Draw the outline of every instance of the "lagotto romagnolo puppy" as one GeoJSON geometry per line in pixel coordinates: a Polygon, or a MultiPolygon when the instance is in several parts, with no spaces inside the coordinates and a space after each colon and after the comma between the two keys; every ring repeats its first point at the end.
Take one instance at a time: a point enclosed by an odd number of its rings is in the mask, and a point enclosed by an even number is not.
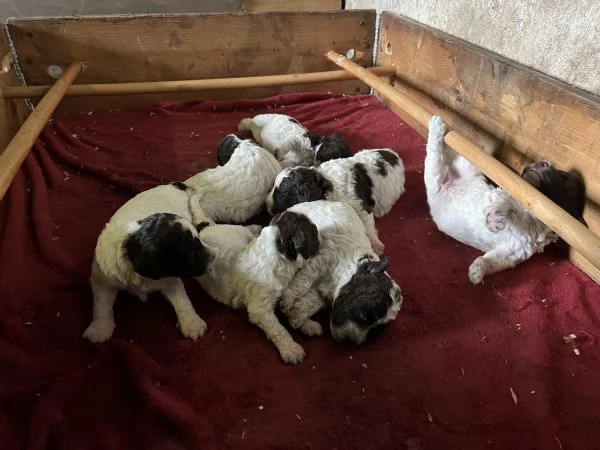
{"type": "Polygon", "coordinates": [[[353,207],[363,222],[374,251],[378,254],[383,254],[384,244],[379,240],[374,218],[387,214],[404,191],[405,181],[405,172],[403,163],[397,153],[390,149],[369,149],[360,151],[351,157],[328,161],[315,168],[299,167],[284,169],[277,177],[274,185],[266,200],[267,210],[273,215],[299,203],[320,200],[343,201],[353,207]]]}
{"type": "Polygon", "coordinates": [[[310,132],[294,118],[281,114],[261,114],[253,117],[242,119],[238,127],[240,131],[250,131],[258,143],[271,152],[281,163],[282,167],[307,166],[317,166],[326,161],[339,158],[352,157],[352,151],[342,139],[340,133],[335,133],[329,137],[310,132]]]}
{"type": "Polygon", "coordinates": [[[310,317],[324,306],[331,306],[330,326],[331,332],[335,340],[359,345],[380,332],[396,318],[402,303],[401,290],[386,271],[388,260],[382,260],[373,252],[363,224],[353,208],[343,202],[320,201],[297,204],[285,212],[305,215],[315,224],[321,237],[321,246],[318,254],[307,262],[296,274],[284,293],[280,304],[282,312],[288,317],[291,326],[299,329],[309,336],[320,335],[322,330],[320,325],[310,317]]]}
{"type": "Polygon", "coordinates": [[[273,186],[275,178],[282,169],[280,163],[266,150],[258,145],[250,139],[241,140],[236,135],[228,135],[218,145],[217,154],[225,152],[231,155],[225,164],[214,168],[207,169],[185,180],[185,184],[192,187],[198,193],[200,204],[206,216],[217,222],[230,223],[243,223],[258,213],[263,209],[266,196],[273,186]]]}
{"type": "Polygon", "coordinates": [[[285,212],[274,217],[269,225],[258,232],[259,227],[253,230],[253,226],[245,227],[237,225],[215,225],[204,228],[200,233],[200,238],[211,254],[211,262],[206,272],[197,279],[203,289],[217,301],[235,308],[245,308],[248,313],[249,321],[262,329],[278,350],[284,362],[292,364],[300,363],[305,355],[303,348],[295,342],[287,330],[279,321],[275,313],[276,304],[296,272],[319,252],[320,240],[316,226],[304,215],[291,212],[285,212]]]}
{"type": "MultiPolygon", "coordinates": [[[[556,240],[557,235],[502,189],[491,185],[480,171],[464,158],[444,145],[445,124],[438,115],[430,118],[424,172],[424,181],[431,215],[439,230],[453,238],[486,253],[474,261],[469,268],[469,279],[476,284],[481,282],[485,276],[514,266],[528,259],[537,252],[542,252],[546,246],[556,240]]],[[[558,170],[546,162],[530,164],[524,169],[522,177],[556,203],[581,221],[585,196],[584,185],[573,176],[558,170]]]]}
{"type": "Polygon", "coordinates": [[[203,335],[207,327],[205,322],[197,315],[186,293],[181,277],[194,277],[203,274],[209,261],[209,255],[199,238],[197,229],[212,223],[203,213],[195,191],[184,184],[178,182],[167,185],[161,185],[143,192],[128,201],[116,211],[104,228],[97,241],[90,279],[93,296],[93,320],[85,331],[83,336],[93,342],[103,342],[111,337],[115,327],[113,306],[119,290],[126,290],[145,301],[150,292],[160,291],[174,307],[180,329],[184,336],[195,339],[203,335]]]}

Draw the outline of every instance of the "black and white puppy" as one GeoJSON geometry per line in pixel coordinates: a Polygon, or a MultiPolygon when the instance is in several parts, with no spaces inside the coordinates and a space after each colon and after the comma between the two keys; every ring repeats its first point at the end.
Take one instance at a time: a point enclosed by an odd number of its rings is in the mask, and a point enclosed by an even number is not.
{"type": "Polygon", "coordinates": [[[250,322],[262,329],[278,350],[284,362],[294,364],[301,363],[305,355],[303,348],[295,342],[287,330],[279,321],[275,313],[275,307],[282,294],[296,273],[300,269],[318,253],[320,246],[320,240],[317,228],[304,214],[285,212],[274,217],[268,226],[260,230],[260,226],[218,225],[206,227],[200,233],[200,237],[204,244],[210,251],[212,257],[210,265],[205,273],[197,279],[203,289],[217,301],[235,308],[243,308],[247,310],[250,322]]]}
{"type": "Polygon", "coordinates": [[[131,199],[118,209],[108,222],[98,238],[90,279],[93,296],[93,320],[86,330],[83,336],[93,342],[103,342],[111,337],[115,327],[113,307],[119,290],[127,290],[145,302],[148,293],[159,291],[164,295],[174,308],[182,335],[194,339],[203,335],[207,327],[205,322],[197,315],[186,293],[181,277],[195,277],[203,274],[209,262],[209,255],[198,236],[198,229],[212,222],[204,216],[194,191],[181,182],[168,185],[162,185],[143,192],[131,199]]]}
{"type": "Polygon", "coordinates": [[[260,212],[264,207],[265,197],[272,187],[276,177],[281,170],[281,165],[268,151],[258,145],[250,139],[241,140],[236,135],[227,135],[219,145],[217,152],[220,158],[229,157],[224,165],[205,170],[187,179],[185,183],[195,189],[199,196],[201,206],[207,216],[216,222],[231,223],[243,223],[260,212]]]}
{"type": "Polygon", "coordinates": [[[323,332],[320,325],[310,317],[325,306],[331,307],[330,327],[333,337],[338,341],[351,343],[359,345],[380,332],[396,318],[402,303],[401,290],[387,272],[388,260],[382,260],[373,252],[363,224],[353,208],[345,203],[322,200],[298,204],[288,209],[286,213],[304,214],[317,227],[322,243],[318,254],[304,265],[296,274],[283,295],[280,306],[293,328],[298,328],[309,336],[319,335],[323,332]]]}
{"type": "MultiPolygon", "coordinates": [[[[469,279],[476,284],[481,282],[485,276],[513,267],[529,259],[532,255],[543,251],[546,246],[556,240],[556,234],[501,188],[491,185],[477,168],[464,158],[444,145],[445,124],[440,116],[434,116],[430,119],[424,171],[424,181],[431,215],[439,230],[462,243],[483,251],[484,255],[475,259],[469,268],[469,279]]],[[[582,182],[569,174],[558,170],[545,161],[528,165],[521,174],[523,178],[576,218],[585,223],[582,216],[585,199],[585,191],[582,182]]]]}
{"type": "Polygon", "coordinates": [[[274,186],[266,200],[267,209],[271,215],[285,210],[298,203],[320,200],[344,201],[353,207],[363,222],[374,251],[378,254],[383,254],[384,244],[379,240],[374,218],[387,214],[404,191],[405,181],[404,165],[397,153],[390,149],[369,149],[360,151],[352,157],[328,161],[315,168],[299,167],[285,169],[277,176],[274,186]]]}
{"type": "Polygon", "coordinates": [[[342,139],[340,133],[335,133],[329,137],[310,132],[295,119],[289,116],[281,114],[261,114],[253,117],[242,119],[238,127],[239,131],[250,131],[258,143],[271,152],[281,163],[282,167],[309,166],[317,166],[326,161],[339,158],[344,158],[352,156],[352,151],[342,139]]]}

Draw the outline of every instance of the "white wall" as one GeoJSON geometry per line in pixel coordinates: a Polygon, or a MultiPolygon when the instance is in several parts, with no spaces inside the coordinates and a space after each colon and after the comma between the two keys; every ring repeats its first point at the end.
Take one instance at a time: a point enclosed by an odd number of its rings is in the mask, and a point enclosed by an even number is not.
{"type": "Polygon", "coordinates": [[[397,13],[467,41],[600,96],[600,1],[596,0],[346,0],[346,9],[372,9],[385,10],[397,13]]]}

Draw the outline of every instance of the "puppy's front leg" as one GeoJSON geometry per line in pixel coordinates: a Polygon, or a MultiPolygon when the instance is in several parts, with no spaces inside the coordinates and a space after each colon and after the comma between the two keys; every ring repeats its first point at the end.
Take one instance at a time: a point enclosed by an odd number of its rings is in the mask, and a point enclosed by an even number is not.
{"type": "Polygon", "coordinates": [[[477,284],[481,282],[486,274],[488,275],[507,269],[511,268],[528,259],[531,255],[524,252],[517,254],[506,248],[497,248],[485,253],[483,256],[476,258],[469,268],[469,279],[473,284],[477,284]]]}
{"type": "Polygon", "coordinates": [[[428,123],[429,129],[428,138],[426,146],[426,156],[424,164],[424,180],[428,201],[430,205],[433,200],[442,187],[448,173],[448,166],[445,160],[443,151],[444,147],[444,136],[446,132],[446,127],[441,117],[433,115],[428,123]]]}
{"type": "Polygon", "coordinates": [[[289,333],[278,320],[271,305],[265,300],[255,299],[249,301],[247,308],[250,322],[256,325],[264,331],[268,338],[275,345],[279,352],[283,361],[289,364],[297,364],[303,361],[305,353],[302,347],[294,341],[289,333]]]}
{"type": "Polygon", "coordinates": [[[385,245],[379,240],[378,233],[377,228],[376,230],[374,215],[372,214],[363,213],[359,215],[364,224],[366,233],[370,241],[373,252],[380,256],[384,253],[385,245]]]}
{"type": "Polygon", "coordinates": [[[318,336],[322,334],[322,328],[319,323],[309,319],[324,306],[323,302],[319,294],[313,286],[319,275],[319,271],[309,266],[306,266],[297,273],[285,291],[281,301],[281,309],[288,319],[291,327],[295,329],[299,329],[308,336],[318,336]]]}
{"type": "Polygon", "coordinates": [[[164,295],[174,308],[178,321],[179,328],[184,336],[195,340],[206,332],[207,326],[206,322],[197,315],[189,298],[186,293],[184,285],[181,279],[175,278],[166,282],[166,286],[161,289],[161,293],[164,295]]]}
{"type": "Polygon", "coordinates": [[[93,319],[91,323],[84,332],[83,337],[95,343],[103,342],[109,339],[113,334],[115,326],[113,308],[118,292],[118,290],[97,279],[93,274],[90,280],[93,294],[93,319]]]}

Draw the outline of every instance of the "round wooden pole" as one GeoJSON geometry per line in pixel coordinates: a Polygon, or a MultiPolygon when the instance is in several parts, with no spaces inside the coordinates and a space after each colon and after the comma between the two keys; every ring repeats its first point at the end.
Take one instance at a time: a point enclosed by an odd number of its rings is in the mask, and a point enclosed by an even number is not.
{"type": "Polygon", "coordinates": [[[73,63],[64,71],[62,75],[48,91],[22,125],[0,156],[0,199],[3,198],[19,168],[50,117],[62,99],[65,92],[82,70],[83,66],[79,63],[73,63]]]}
{"type": "MultiPolygon", "coordinates": [[[[336,70],[310,73],[231,78],[145,82],[94,84],[84,84],[71,86],[66,92],[64,96],[96,96],[180,92],[190,92],[208,90],[231,89],[264,87],[308,84],[349,80],[357,78],[346,70],[336,70]]],[[[40,97],[50,90],[50,86],[29,86],[25,87],[6,87],[2,89],[3,96],[8,99],[40,97]]],[[[390,77],[395,74],[395,68],[391,66],[383,66],[366,69],[376,77],[390,77]]]]}
{"type": "MultiPolygon", "coordinates": [[[[455,131],[450,131],[445,136],[444,140],[447,145],[468,160],[477,167],[487,176],[510,194],[540,220],[554,231],[575,250],[590,262],[595,268],[600,269],[600,239],[586,227],[528,183],[501,163],[492,156],[486,153],[466,138],[455,131]]],[[[352,73],[358,78],[376,90],[389,101],[413,117],[422,125],[427,128],[429,120],[432,115],[420,105],[395,90],[393,86],[381,80],[347,58],[334,51],[329,51],[326,55],[328,59],[352,73]]]]}

